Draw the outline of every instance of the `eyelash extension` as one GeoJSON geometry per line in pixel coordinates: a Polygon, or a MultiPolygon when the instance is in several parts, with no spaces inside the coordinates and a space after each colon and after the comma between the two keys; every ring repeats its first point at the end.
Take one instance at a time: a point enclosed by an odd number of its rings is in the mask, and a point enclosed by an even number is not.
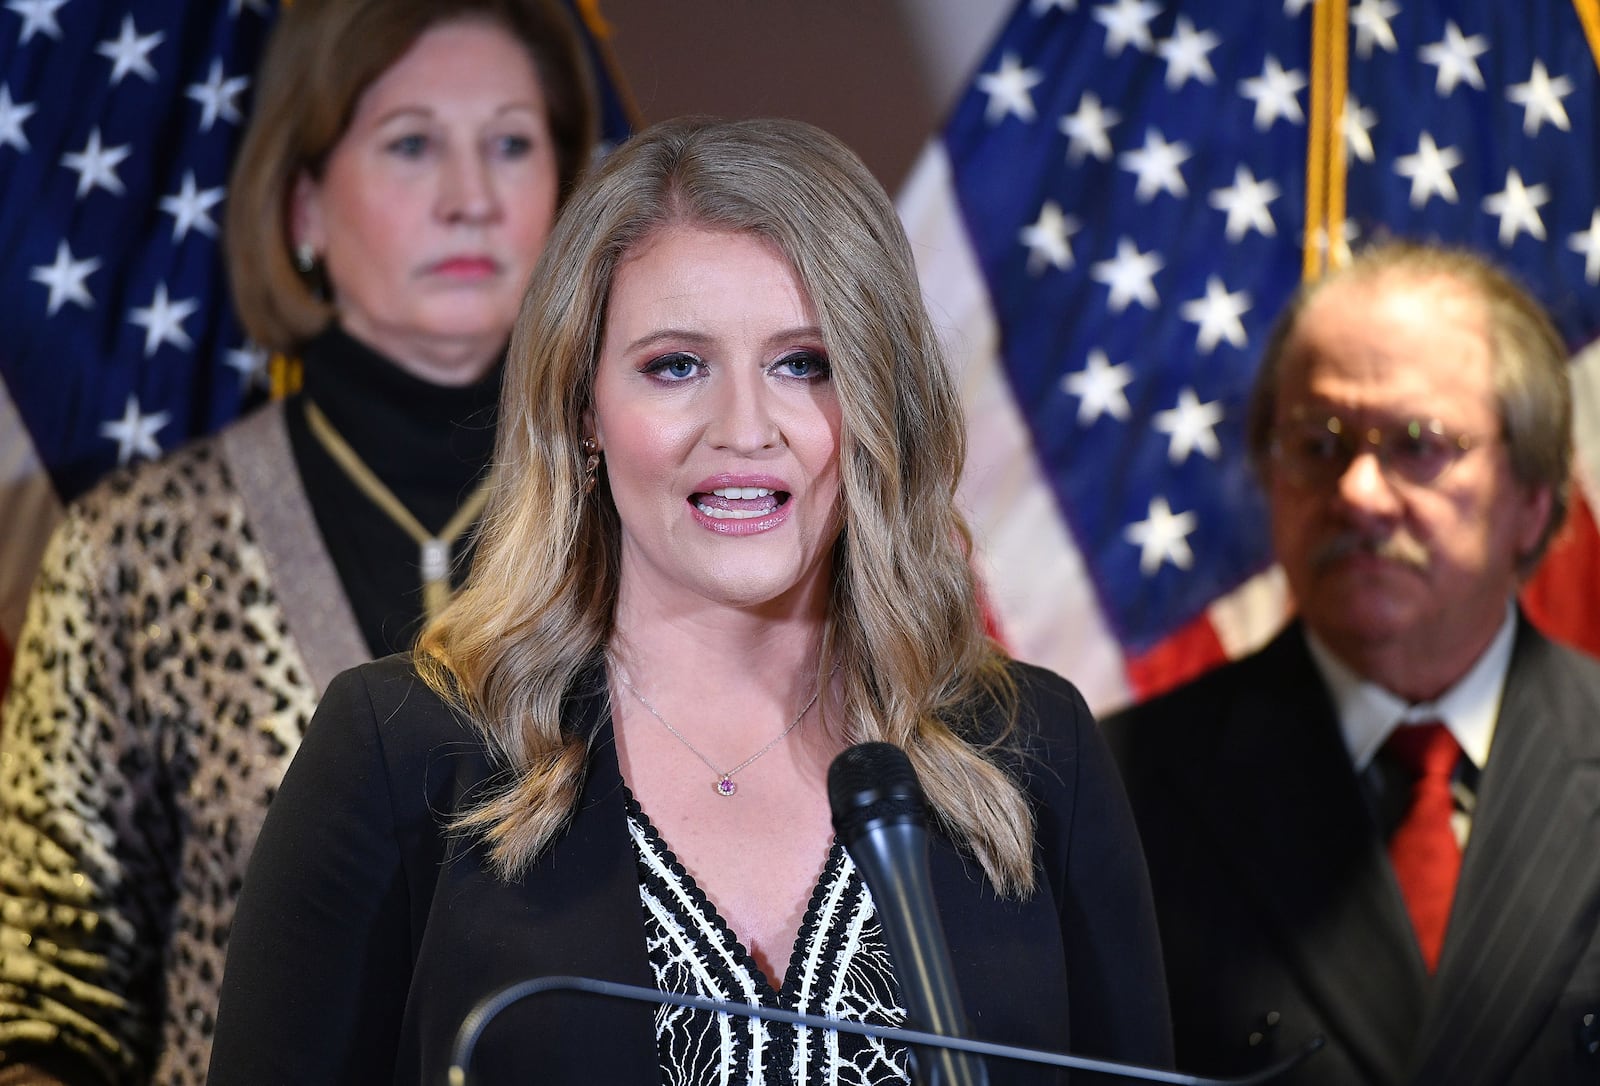
{"type": "Polygon", "coordinates": [[[820,351],[805,349],[792,352],[781,357],[773,363],[771,369],[778,369],[803,361],[813,366],[813,373],[802,378],[795,378],[802,380],[824,380],[831,377],[832,367],[826,355],[820,351]]]}
{"type": "Polygon", "coordinates": [[[661,373],[669,367],[681,361],[690,363],[698,367],[704,367],[704,361],[699,357],[689,352],[681,351],[674,351],[654,358],[641,367],[639,372],[646,375],[655,375],[661,373]]]}
{"type": "MultiPolygon", "coordinates": [[[[772,362],[767,368],[767,373],[807,382],[816,382],[830,379],[832,371],[830,362],[822,352],[813,350],[801,350],[786,354],[772,362]],[[798,363],[804,363],[810,367],[810,372],[804,375],[791,375],[782,371],[798,363]]],[[[640,367],[639,372],[647,376],[660,375],[677,364],[686,363],[703,370],[706,362],[700,357],[687,351],[674,351],[653,358],[640,367]]],[[[675,380],[689,380],[691,375],[686,375],[675,380]]]]}

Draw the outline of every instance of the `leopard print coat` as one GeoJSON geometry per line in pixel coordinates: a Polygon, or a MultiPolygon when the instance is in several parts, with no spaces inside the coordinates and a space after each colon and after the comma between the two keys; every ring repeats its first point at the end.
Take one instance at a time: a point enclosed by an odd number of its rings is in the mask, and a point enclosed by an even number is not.
{"type": "Polygon", "coordinates": [[[114,1083],[203,1084],[233,907],[262,818],[328,680],[369,655],[315,527],[291,457],[281,407],[272,407],[155,464],[114,476],[72,507],[54,535],[31,596],[0,733],[0,1063],[44,1057],[88,1064],[114,1083]]]}

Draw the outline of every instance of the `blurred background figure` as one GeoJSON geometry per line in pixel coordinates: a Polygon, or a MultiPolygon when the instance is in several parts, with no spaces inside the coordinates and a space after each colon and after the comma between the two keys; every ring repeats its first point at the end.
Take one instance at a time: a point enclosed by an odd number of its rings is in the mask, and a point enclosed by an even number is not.
{"type": "MultiPolygon", "coordinates": [[[[536,274],[510,350],[494,495],[467,587],[423,636],[418,653],[363,666],[334,682],[269,814],[239,907],[211,1071],[213,1084],[277,1081],[442,1081],[455,1031],[477,1002],[514,981],[568,973],[883,1024],[904,1021],[903,1003],[871,896],[833,833],[825,780],[830,761],[849,744],[880,739],[904,748],[932,805],[931,870],[960,988],[979,1036],[1159,1065],[1171,1052],[1147,880],[1117,776],[1082,697],[1057,675],[1008,660],[985,635],[955,491],[966,445],[959,402],[921,301],[911,254],[888,199],[851,151],[819,129],[791,120],[660,124],[627,142],[575,195],[536,274]]],[[[487,1081],[905,1083],[905,1051],[865,1037],[550,995],[509,1008],[485,1038],[473,1070],[487,1081]]],[[[994,1067],[992,1082],[1015,1081],[1016,1067],[994,1067]]]]}
{"type": "Polygon", "coordinates": [[[1572,407],[1565,348],[1549,317],[1523,290],[1475,254],[1395,243],[1373,248],[1297,295],[1268,343],[1252,402],[1248,440],[1270,507],[1274,546],[1298,605],[1298,617],[1264,649],[1106,722],[1136,810],[1161,922],[1181,1069],[1229,1076],[1261,1069],[1321,1033],[1329,1045],[1284,1081],[1319,1086],[1345,1083],[1576,1086],[1600,1081],[1600,663],[1548,641],[1516,608],[1516,590],[1562,521],[1569,489],[1572,407]]]}
{"type": "Polygon", "coordinates": [[[1530,617],[1554,637],[1600,652],[1600,540],[1591,511],[1600,489],[1600,205],[1600,9],[1590,0],[1514,5],[1494,0],[1293,0],[1243,5],[1227,0],[1087,0],[1077,4],[1017,0],[971,82],[903,189],[899,205],[918,257],[931,314],[948,335],[971,421],[973,454],[963,488],[996,630],[1014,654],[1073,677],[1096,712],[1141,700],[1265,644],[1294,606],[1271,546],[1267,509],[1247,463],[1245,406],[1271,322],[1298,286],[1384,236],[1427,237],[1473,249],[1512,271],[1551,314],[1572,358],[1578,457],[1571,516],[1522,595],[1530,617]]]}
{"type": "Polygon", "coordinates": [[[504,348],[530,274],[561,202],[589,161],[597,122],[588,63],[568,12],[538,0],[298,0],[280,19],[265,57],[227,208],[226,247],[238,312],[256,343],[304,359],[302,391],[154,465],[114,476],[69,509],[45,556],[21,638],[0,741],[0,917],[0,1045],[6,1062],[68,1082],[203,1082],[232,907],[262,817],[325,685],[337,670],[406,647],[458,580],[485,492],[504,348]]]}
{"type": "MultiPolygon", "coordinates": [[[[65,507],[111,470],[160,456],[293,388],[294,369],[250,338],[230,301],[221,243],[229,174],[257,84],[256,67],[282,0],[179,0],[131,7],[125,0],[16,0],[0,4],[0,294],[8,300],[0,309],[0,694],[6,685],[29,591],[42,552],[65,507]]],[[[609,52],[610,29],[596,0],[562,0],[580,18],[580,38],[595,70],[604,141],[623,139],[638,121],[609,52]]]]}

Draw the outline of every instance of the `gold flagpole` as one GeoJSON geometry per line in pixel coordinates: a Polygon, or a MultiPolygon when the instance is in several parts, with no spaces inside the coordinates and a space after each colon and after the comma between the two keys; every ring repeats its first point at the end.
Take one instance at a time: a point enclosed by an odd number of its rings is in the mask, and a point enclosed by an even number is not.
{"type": "Polygon", "coordinates": [[[1314,0],[1313,11],[1311,91],[1306,174],[1306,212],[1303,245],[1303,277],[1308,280],[1319,278],[1328,268],[1342,264],[1347,257],[1343,236],[1346,188],[1346,153],[1343,124],[1348,77],[1348,0],[1314,0]]]}
{"type": "Polygon", "coordinates": [[[1574,6],[1584,30],[1592,56],[1600,68],[1600,0],[1573,0],[1574,6]]]}

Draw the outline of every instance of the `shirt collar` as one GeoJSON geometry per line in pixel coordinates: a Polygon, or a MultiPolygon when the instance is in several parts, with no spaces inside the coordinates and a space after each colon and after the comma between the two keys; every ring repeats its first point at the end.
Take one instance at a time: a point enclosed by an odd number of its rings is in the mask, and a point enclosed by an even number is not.
{"type": "Polygon", "coordinates": [[[1505,618],[1490,644],[1467,673],[1435,701],[1412,705],[1375,683],[1365,679],[1335,657],[1308,627],[1304,632],[1314,662],[1332,696],[1345,744],[1357,772],[1364,771],[1394,728],[1400,724],[1437,720],[1444,722],[1469,760],[1480,770],[1485,765],[1494,734],[1517,625],[1514,605],[1508,600],[1505,618]]]}

